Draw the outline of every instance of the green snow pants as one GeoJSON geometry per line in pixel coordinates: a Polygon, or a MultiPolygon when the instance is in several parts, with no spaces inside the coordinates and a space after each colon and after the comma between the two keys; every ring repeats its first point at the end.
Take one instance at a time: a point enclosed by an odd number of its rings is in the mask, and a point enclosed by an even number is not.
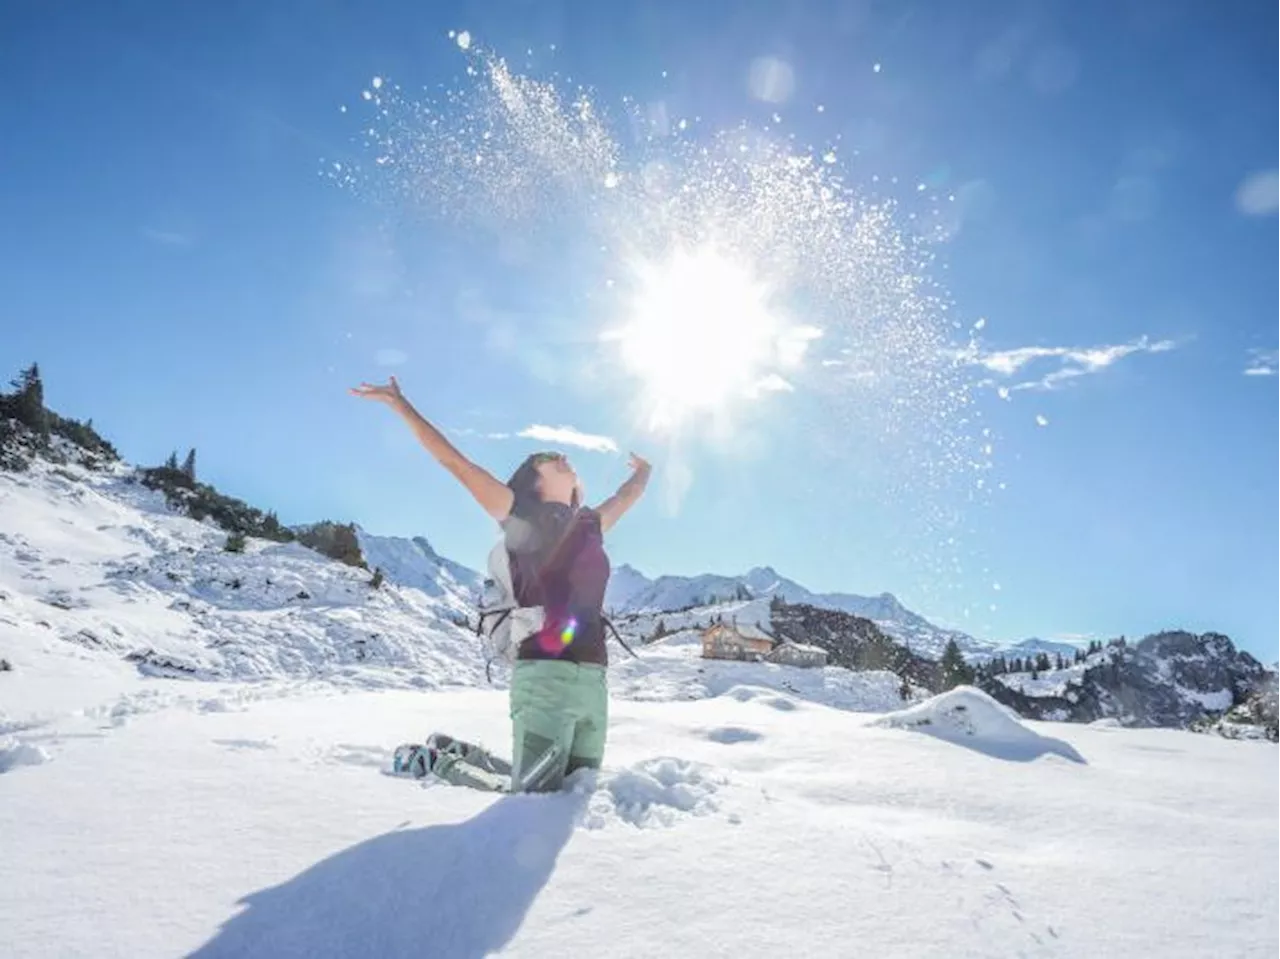
{"type": "Polygon", "coordinates": [[[522,660],[514,665],[510,691],[510,713],[513,724],[512,792],[540,792],[560,790],[566,776],[583,767],[598,769],[602,763],[607,735],[608,693],[605,667],[592,664],[579,664],[555,660],[522,660]]]}

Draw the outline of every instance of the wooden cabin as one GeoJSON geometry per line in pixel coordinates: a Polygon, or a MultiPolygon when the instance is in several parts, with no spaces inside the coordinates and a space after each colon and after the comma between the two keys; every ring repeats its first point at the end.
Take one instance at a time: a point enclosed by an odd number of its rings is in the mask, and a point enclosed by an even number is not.
{"type": "Polygon", "coordinates": [[[729,660],[763,661],[774,650],[775,640],[754,624],[716,623],[703,630],[702,635],[703,658],[729,660]]]}

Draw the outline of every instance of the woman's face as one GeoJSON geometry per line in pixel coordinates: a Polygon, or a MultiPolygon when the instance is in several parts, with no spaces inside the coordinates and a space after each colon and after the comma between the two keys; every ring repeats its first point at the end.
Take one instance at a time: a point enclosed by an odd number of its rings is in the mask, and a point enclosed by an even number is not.
{"type": "Polygon", "coordinates": [[[574,492],[580,492],[580,480],[567,458],[562,455],[548,456],[535,466],[539,476],[538,489],[542,499],[547,502],[553,502],[571,505],[574,501],[574,492]]]}

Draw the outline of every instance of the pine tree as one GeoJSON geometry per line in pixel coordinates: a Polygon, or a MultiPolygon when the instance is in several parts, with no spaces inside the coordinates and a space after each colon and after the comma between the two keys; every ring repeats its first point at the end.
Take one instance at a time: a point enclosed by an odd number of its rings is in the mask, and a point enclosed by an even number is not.
{"type": "Polygon", "coordinates": [[[13,408],[16,418],[23,424],[36,433],[41,445],[47,444],[49,437],[49,428],[48,415],[44,406],[42,381],[37,363],[34,363],[11,382],[16,391],[13,398],[13,408]]]}
{"type": "Polygon", "coordinates": [[[179,465],[176,451],[173,451],[164,463],[164,469],[176,472],[179,470],[179,465]]]}
{"type": "Polygon", "coordinates": [[[945,648],[939,664],[941,669],[943,691],[951,689],[959,685],[972,684],[975,677],[973,669],[966,663],[960,650],[954,639],[950,639],[945,648]]]}
{"type": "Polygon", "coordinates": [[[1036,658],[1036,670],[1039,672],[1048,672],[1053,667],[1047,653],[1041,651],[1036,658]]]}
{"type": "Polygon", "coordinates": [[[1034,681],[1039,679],[1039,671],[1035,668],[1030,669],[1030,679],[1034,681]]]}
{"type": "Polygon", "coordinates": [[[380,567],[376,567],[369,584],[372,589],[376,590],[381,588],[384,582],[384,576],[380,567]]]}
{"type": "Polygon", "coordinates": [[[181,468],[182,473],[193,483],[196,481],[196,450],[191,448],[184,461],[181,468]]]}
{"type": "Polygon", "coordinates": [[[240,531],[233,531],[228,536],[224,546],[225,551],[233,553],[243,553],[246,545],[246,538],[244,533],[240,531]]]}
{"type": "Polygon", "coordinates": [[[1063,656],[1061,652],[1058,652],[1056,656],[1056,669],[1060,671],[1065,670],[1067,667],[1063,656]]]}

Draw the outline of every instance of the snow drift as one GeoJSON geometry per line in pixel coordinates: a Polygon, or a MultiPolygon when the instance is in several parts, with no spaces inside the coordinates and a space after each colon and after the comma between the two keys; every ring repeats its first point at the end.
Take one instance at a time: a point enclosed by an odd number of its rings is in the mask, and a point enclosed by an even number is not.
{"type": "Polygon", "coordinates": [[[1055,754],[1079,763],[1086,761],[1074,748],[1065,742],[1042,735],[1028,728],[1018,716],[983,692],[972,687],[961,686],[906,709],[891,713],[873,721],[871,725],[922,732],[949,742],[960,744],[997,758],[1022,761],[1032,760],[1046,754],[1055,754]]]}

